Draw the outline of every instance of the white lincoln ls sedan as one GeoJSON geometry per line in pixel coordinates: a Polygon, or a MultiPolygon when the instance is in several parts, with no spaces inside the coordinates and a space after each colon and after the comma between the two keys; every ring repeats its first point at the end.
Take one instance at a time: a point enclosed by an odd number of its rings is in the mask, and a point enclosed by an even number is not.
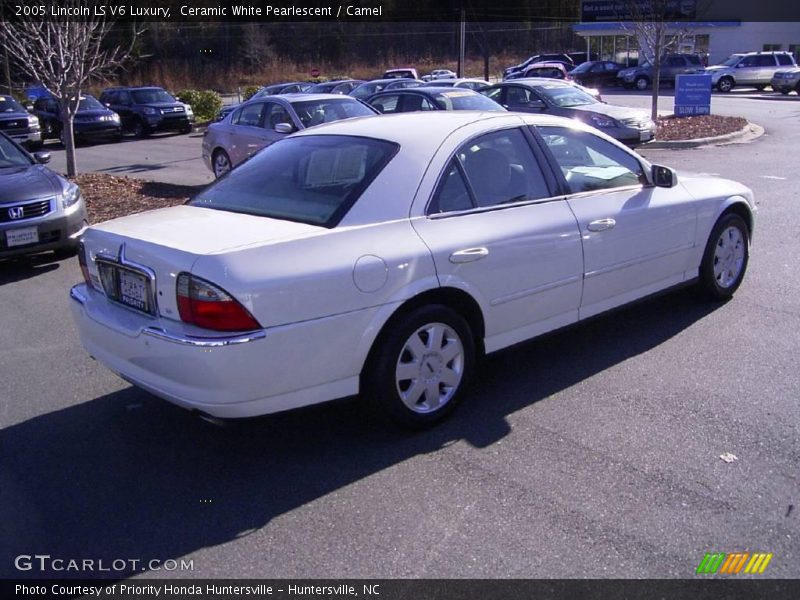
{"type": "Polygon", "coordinates": [[[559,117],[527,114],[445,111],[361,118],[323,125],[276,142],[183,205],[129,216],[91,227],[84,236],[79,257],[85,281],[71,289],[73,313],[86,351],[126,380],[172,403],[215,417],[245,417],[276,412],[359,393],[405,425],[422,428],[442,419],[459,403],[478,357],[677,285],[692,282],[707,296],[724,300],[736,291],[746,271],[755,207],[751,190],[735,182],[706,176],[678,175],[670,168],[654,165],[592,127],[559,117]]]}

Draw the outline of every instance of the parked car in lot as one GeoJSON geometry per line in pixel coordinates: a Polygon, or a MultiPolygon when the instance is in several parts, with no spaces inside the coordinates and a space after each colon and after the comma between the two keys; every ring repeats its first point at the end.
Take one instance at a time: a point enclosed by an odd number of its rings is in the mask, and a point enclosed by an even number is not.
{"type": "MultiPolygon", "coordinates": [[[[264,86],[251,96],[248,100],[252,100],[269,96],[287,94],[308,93],[316,84],[308,82],[283,82],[264,86]]],[[[223,106],[217,114],[216,121],[220,121],[243,103],[236,103],[223,106]]]]}
{"type": "Polygon", "coordinates": [[[788,69],[783,69],[776,71],[771,80],[771,86],[774,91],[779,92],[785,95],[794,90],[800,95],[800,66],[788,69]]]}
{"type": "MultiPolygon", "coordinates": [[[[80,98],[77,112],[73,119],[73,131],[76,143],[95,141],[99,140],[120,141],[122,136],[121,122],[119,115],[102,104],[91,95],[85,95],[80,98]]],[[[57,101],[52,97],[41,97],[34,103],[33,112],[40,120],[42,140],[62,138],[63,126],[62,114],[57,101]]]]}
{"type": "Polygon", "coordinates": [[[419,78],[418,71],[414,68],[397,68],[393,69],[390,69],[384,72],[382,79],[396,79],[400,78],[405,79],[413,79],[417,80],[421,78],[419,78]]]}
{"type": "Polygon", "coordinates": [[[724,63],[706,68],[704,72],[712,74],[712,86],[721,92],[728,92],[737,86],[753,86],[762,91],[769,84],[777,71],[789,67],[796,66],[793,55],[788,52],[751,52],[742,54],[735,54],[728,58],[724,63]]]}
{"type": "Polygon", "coordinates": [[[44,166],[50,159],[49,152],[38,152],[32,156],[5,134],[0,133],[0,231],[0,258],[4,258],[53,250],[60,255],[68,255],[76,250],[79,237],[88,225],[85,203],[78,186],[44,166]]]}
{"type": "Polygon", "coordinates": [[[348,80],[339,80],[320,83],[312,86],[303,92],[310,93],[324,93],[347,94],[366,81],[360,80],[346,79],[348,80]]]}
{"type": "Polygon", "coordinates": [[[0,130],[12,139],[25,145],[30,149],[34,150],[42,147],[42,139],[39,118],[29,113],[25,108],[11,96],[5,95],[0,95],[0,130]]]}
{"type": "Polygon", "coordinates": [[[517,65],[510,66],[504,69],[503,80],[519,78],[523,77],[526,69],[534,63],[541,62],[559,62],[563,64],[568,71],[575,67],[573,61],[567,54],[559,53],[551,53],[547,54],[536,54],[531,56],[517,65]]]}
{"type": "MultiPolygon", "coordinates": [[[[701,73],[704,69],[701,57],[696,54],[667,54],[661,60],[659,71],[659,80],[661,84],[674,85],[677,76],[681,74],[701,73]]],[[[617,75],[618,82],[625,87],[644,90],[651,86],[654,78],[654,68],[649,62],[645,61],[638,66],[620,70],[617,75]]]]}
{"type": "Polygon", "coordinates": [[[137,86],[135,87],[117,87],[104,90],[99,98],[100,102],[115,112],[120,116],[123,132],[131,132],[135,137],[142,138],[159,131],[177,131],[184,134],[191,132],[194,116],[188,113],[185,105],[177,100],[162,88],[153,86],[137,86]]]}
{"type": "Polygon", "coordinates": [[[242,105],[222,121],[209,125],[203,136],[202,155],[204,162],[216,177],[220,177],[261,149],[296,131],[335,120],[379,114],[374,109],[355,99],[348,96],[329,94],[287,94],[252,99],[242,105]]]}
{"type": "MultiPolygon", "coordinates": [[[[523,70],[520,74],[520,78],[540,77],[565,80],[571,78],[562,62],[534,62],[523,70]]],[[[507,79],[517,79],[515,75],[507,79]]]]}
{"type": "Polygon", "coordinates": [[[427,82],[421,87],[445,87],[464,88],[478,90],[491,84],[488,81],[475,78],[459,78],[455,79],[443,79],[427,82]]]}
{"type": "Polygon", "coordinates": [[[469,89],[456,89],[444,87],[439,88],[422,86],[415,88],[385,91],[374,95],[367,99],[367,103],[382,114],[406,112],[441,110],[477,110],[494,112],[499,111],[506,111],[499,104],[477,92],[469,89]]]}
{"type": "Polygon", "coordinates": [[[581,64],[571,71],[570,75],[573,80],[578,83],[585,86],[599,88],[618,85],[617,74],[626,67],[621,64],[609,61],[589,61],[581,64]]]}
{"type": "Polygon", "coordinates": [[[405,78],[392,78],[388,79],[383,79],[366,82],[355,88],[348,95],[363,100],[376,93],[384,90],[401,89],[420,86],[425,83],[421,80],[405,78]]]}
{"type": "Polygon", "coordinates": [[[578,119],[621,141],[633,144],[649,141],[655,136],[656,126],[647,112],[625,106],[613,105],[600,101],[580,87],[569,83],[550,79],[540,78],[536,79],[523,79],[500,83],[480,91],[510,111],[530,112],[556,115],[578,119]]]}
{"type": "Polygon", "coordinates": [[[272,413],[359,393],[402,423],[415,427],[429,426],[448,415],[463,398],[479,357],[669,288],[696,281],[703,293],[722,300],[732,296],[742,281],[747,266],[755,207],[752,191],[739,183],[705,175],[678,175],[669,167],[654,165],[601,132],[573,120],[546,115],[449,111],[341,121],[302,131],[272,145],[183,205],[129,216],[93,226],[85,233],[79,257],[85,280],[71,290],[71,308],[85,351],[129,382],[182,407],[217,417],[244,417],[272,413]]]}
{"type": "Polygon", "coordinates": [[[427,81],[433,81],[447,79],[457,79],[457,74],[451,70],[447,69],[436,69],[431,71],[429,75],[422,76],[422,80],[427,81]]]}

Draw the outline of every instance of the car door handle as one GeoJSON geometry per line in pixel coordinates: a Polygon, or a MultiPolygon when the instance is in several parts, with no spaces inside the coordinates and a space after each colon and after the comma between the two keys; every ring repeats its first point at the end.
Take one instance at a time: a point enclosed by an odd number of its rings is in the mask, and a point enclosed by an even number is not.
{"type": "Polygon", "coordinates": [[[616,221],[612,218],[604,218],[606,219],[601,219],[590,222],[587,227],[588,230],[594,232],[598,232],[610,229],[616,225],[616,221]]]}
{"type": "Polygon", "coordinates": [[[450,262],[455,264],[466,263],[476,261],[488,256],[489,250],[484,247],[477,247],[457,251],[452,253],[449,258],[450,262]]]}

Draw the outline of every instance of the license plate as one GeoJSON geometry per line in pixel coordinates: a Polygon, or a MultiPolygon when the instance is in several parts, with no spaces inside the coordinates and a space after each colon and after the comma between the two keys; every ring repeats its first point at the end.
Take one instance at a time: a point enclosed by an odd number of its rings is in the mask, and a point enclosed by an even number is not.
{"type": "Polygon", "coordinates": [[[144,276],[124,269],[118,269],[119,285],[119,301],[124,304],[143,311],[148,312],[149,310],[147,298],[147,281],[144,276]]]}
{"type": "Polygon", "coordinates": [[[37,226],[17,229],[6,231],[6,239],[8,247],[25,245],[39,242],[38,231],[37,226]]]}

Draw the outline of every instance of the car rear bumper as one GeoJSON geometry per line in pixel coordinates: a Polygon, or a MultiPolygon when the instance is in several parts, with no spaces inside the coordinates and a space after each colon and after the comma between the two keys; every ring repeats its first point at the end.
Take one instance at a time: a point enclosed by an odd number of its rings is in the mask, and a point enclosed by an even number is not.
{"type": "Polygon", "coordinates": [[[104,295],[83,283],[71,288],[71,308],[83,346],[89,354],[125,380],[163,399],[187,409],[222,418],[248,417],[278,412],[358,393],[359,367],[351,354],[341,352],[342,344],[354,345],[353,331],[364,331],[371,314],[365,311],[244,333],[206,335],[209,333],[170,319],[151,317],[109,302],[104,295]]]}
{"type": "Polygon", "coordinates": [[[0,258],[5,258],[54,250],[59,250],[71,247],[76,247],[80,237],[88,226],[87,217],[85,206],[81,205],[74,211],[61,216],[51,217],[29,221],[8,222],[0,225],[0,258]],[[36,227],[39,241],[35,243],[9,247],[7,241],[7,231],[30,227],[36,227]]]}

